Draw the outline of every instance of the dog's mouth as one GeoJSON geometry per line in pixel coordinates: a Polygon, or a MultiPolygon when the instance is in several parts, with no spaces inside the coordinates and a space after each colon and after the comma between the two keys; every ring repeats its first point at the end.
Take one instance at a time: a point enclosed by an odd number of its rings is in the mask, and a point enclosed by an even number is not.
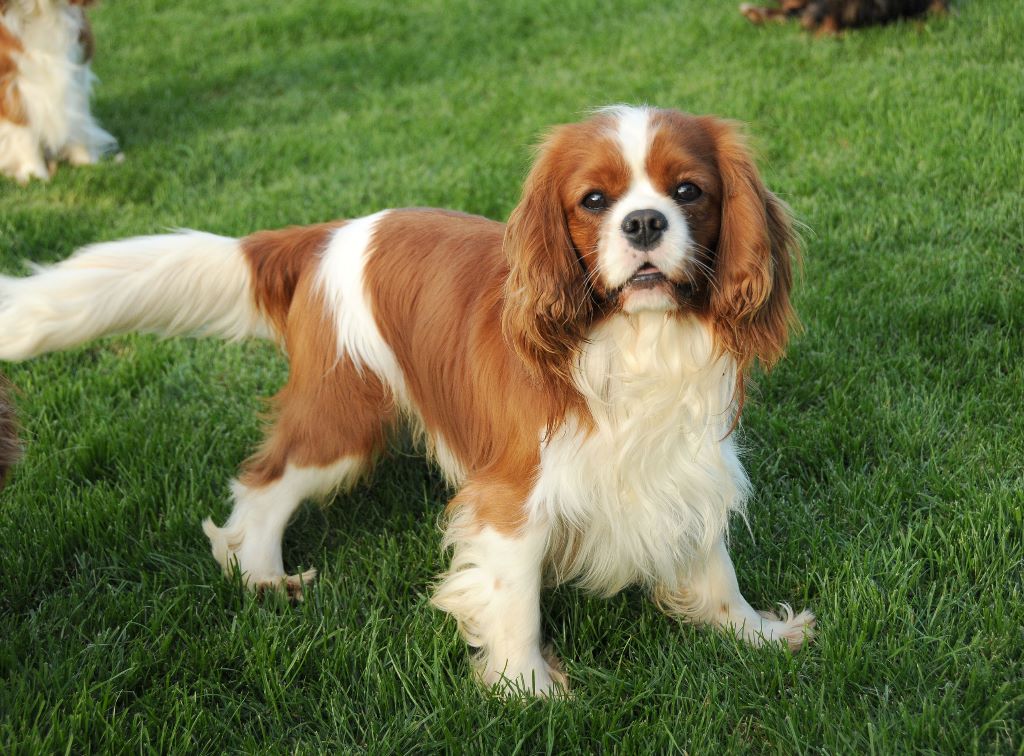
{"type": "Polygon", "coordinates": [[[645,288],[649,288],[668,281],[667,277],[654,265],[647,263],[637,270],[635,274],[626,282],[625,286],[630,287],[645,288]]]}
{"type": "Polygon", "coordinates": [[[655,265],[648,263],[640,267],[626,282],[620,290],[638,290],[651,289],[663,285],[667,288],[671,288],[676,299],[682,302],[687,302],[692,298],[696,290],[695,285],[690,281],[672,281],[659,269],[655,265]]]}
{"type": "Polygon", "coordinates": [[[618,287],[607,292],[603,300],[612,308],[623,307],[629,308],[628,301],[648,303],[644,309],[688,309],[694,306],[698,287],[688,279],[681,281],[673,280],[652,263],[646,263],[636,270],[633,275],[618,287]],[[655,308],[652,303],[659,304],[655,308]]]}

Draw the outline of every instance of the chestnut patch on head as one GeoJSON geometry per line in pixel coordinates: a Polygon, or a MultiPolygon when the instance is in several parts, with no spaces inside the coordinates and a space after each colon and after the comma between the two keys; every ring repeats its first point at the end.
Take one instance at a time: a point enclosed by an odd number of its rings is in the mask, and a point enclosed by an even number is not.
{"type": "Polygon", "coordinates": [[[503,332],[536,381],[549,387],[552,396],[572,397],[575,393],[571,371],[587,330],[608,295],[598,273],[598,247],[605,213],[629,186],[629,170],[615,141],[612,116],[598,115],[584,122],[558,127],[545,140],[524,185],[521,200],[510,216],[503,244],[509,267],[502,318],[503,332]]]}
{"type": "Polygon", "coordinates": [[[28,123],[27,114],[16,79],[18,70],[14,55],[24,51],[21,41],[0,22],[0,120],[5,120],[17,125],[24,125],[28,123]]]}
{"type": "Polygon", "coordinates": [[[655,188],[673,200],[681,210],[687,224],[692,246],[690,251],[692,258],[685,280],[677,283],[677,298],[690,309],[706,310],[710,291],[714,288],[715,254],[720,229],[722,186],[715,157],[713,137],[696,117],[675,111],[658,110],[652,114],[651,128],[653,133],[646,160],[645,168],[655,188]]]}

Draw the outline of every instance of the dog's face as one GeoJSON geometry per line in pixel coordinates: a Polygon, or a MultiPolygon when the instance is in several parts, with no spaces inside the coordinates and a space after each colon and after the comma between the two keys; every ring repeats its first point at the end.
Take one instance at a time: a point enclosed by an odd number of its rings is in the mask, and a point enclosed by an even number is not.
{"type": "MultiPolygon", "coordinates": [[[[587,154],[579,156],[561,182],[559,195],[571,239],[598,301],[626,312],[681,309],[690,306],[719,234],[722,187],[715,164],[714,139],[692,119],[668,111],[652,117],[647,110],[612,111],[591,125],[599,130],[584,141],[587,154]]],[[[576,145],[582,143],[571,127],[563,136],[576,145]]]]}
{"type": "Polygon", "coordinates": [[[743,366],[756,356],[770,365],[784,349],[789,323],[790,256],[796,251],[787,209],[762,184],[748,151],[731,123],[716,118],[691,116],[675,111],[623,107],[602,110],[586,121],[558,128],[546,140],[525,185],[522,200],[510,217],[505,246],[511,269],[504,320],[505,334],[538,373],[566,371],[564,363],[578,348],[590,325],[598,318],[649,311],[698,315],[709,323],[723,352],[732,353],[743,366]]]}

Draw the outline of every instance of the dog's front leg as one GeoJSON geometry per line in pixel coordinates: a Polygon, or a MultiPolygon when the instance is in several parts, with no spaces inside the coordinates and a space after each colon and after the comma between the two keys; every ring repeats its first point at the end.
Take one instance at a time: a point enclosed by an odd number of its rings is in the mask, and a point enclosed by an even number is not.
{"type": "Polygon", "coordinates": [[[475,649],[474,664],[477,676],[486,687],[495,687],[500,695],[534,694],[543,696],[559,694],[567,689],[567,681],[556,660],[542,651],[540,599],[542,570],[548,536],[546,524],[524,520],[512,526],[492,523],[476,504],[483,497],[505,497],[509,489],[487,490],[473,485],[465,487],[453,503],[454,513],[446,532],[445,545],[453,550],[451,566],[436,588],[432,603],[453,616],[463,637],[475,649]]]}
{"type": "Polygon", "coordinates": [[[804,642],[812,637],[815,620],[813,613],[806,610],[794,614],[788,606],[784,605],[782,618],[767,612],[756,612],[740,592],[734,568],[723,539],[719,540],[702,563],[694,566],[676,586],[660,586],[654,593],[654,600],[666,613],[684,618],[690,621],[714,625],[731,631],[750,644],[757,646],[782,640],[792,650],[798,649],[804,642]]]}
{"type": "Polygon", "coordinates": [[[30,126],[0,120],[0,173],[13,177],[19,184],[26,185],[33,177],[42,181],[49,181],[50,173],[37,136],[30,126]]]}

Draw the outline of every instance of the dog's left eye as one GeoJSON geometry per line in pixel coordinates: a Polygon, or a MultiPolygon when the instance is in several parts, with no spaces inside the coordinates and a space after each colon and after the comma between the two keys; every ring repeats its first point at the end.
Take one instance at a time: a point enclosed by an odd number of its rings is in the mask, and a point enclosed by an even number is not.
{"type": "Polygon", "coordinates": [[[607,208],[608,204],[606,196],[601,191],[591,191],[581,200],[581,205],[586,209],[593,212],[598,212],[607,208]]]}
{"type": "Polygon", "coordinates": [[[695,184],[691,182],[684,182],[677,186],[673,194],[674,198],[677,202],[684,203],[692,202],[699,198],[702,194],[702,190],[695,184]]]}

